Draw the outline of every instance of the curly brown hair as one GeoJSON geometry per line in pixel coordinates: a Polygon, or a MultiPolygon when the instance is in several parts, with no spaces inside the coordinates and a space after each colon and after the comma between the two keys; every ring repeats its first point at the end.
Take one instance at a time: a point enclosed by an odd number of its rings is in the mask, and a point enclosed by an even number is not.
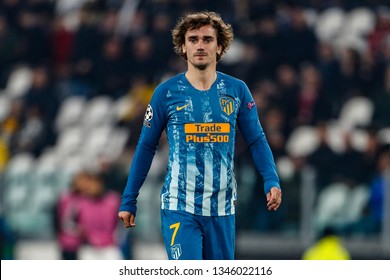
{"type": "Polygon", "coordinates": [[[221,17],[218,13],[206,11],[190,13],[181,18],[177,21],[176,25],[172,31],[172,35],[174,47],[175,52],[186,60],[187,60],[187,55],[183,52],[182,47],[185,42],[185,35],[188,30],[196,30],[206,25],[210,25],[216,30],[217,36],[217,42],[219,46],[221,46],[222,50],[220,54],[217,54],[217,61],[219,61],[224,53],[226,52],[230,45],[232,41],[234,36],[232,26],[229,24],[224,22],[221,17]]]}

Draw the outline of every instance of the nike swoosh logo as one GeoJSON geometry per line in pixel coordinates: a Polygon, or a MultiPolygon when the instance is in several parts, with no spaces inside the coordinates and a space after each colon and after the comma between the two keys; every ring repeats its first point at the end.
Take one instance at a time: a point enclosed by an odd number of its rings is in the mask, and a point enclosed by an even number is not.
{"type": "Polygon", "coordinates": [[[178,107],[180,106],[176,106],[176,110],[179,111],[189,106],[191,104],[187,104],[183,106],[178,107]]]}

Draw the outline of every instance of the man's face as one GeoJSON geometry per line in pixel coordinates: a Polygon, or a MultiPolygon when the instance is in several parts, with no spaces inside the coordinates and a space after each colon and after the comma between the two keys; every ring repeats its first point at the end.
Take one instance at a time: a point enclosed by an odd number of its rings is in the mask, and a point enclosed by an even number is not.
{"type": "Polygon", "coordinates": [[[215,29],[209,25],[207,25],[195,30],[188,30],[185,35],[185,42],[183,46],[183,52],[186,52],[188,62],[196,68],[202,70],[206,69],[209,65],[216,64],[216,60],[217,54],[221,54],[221,47],[217,45],[217,40],[216,33],[215,29]]]}

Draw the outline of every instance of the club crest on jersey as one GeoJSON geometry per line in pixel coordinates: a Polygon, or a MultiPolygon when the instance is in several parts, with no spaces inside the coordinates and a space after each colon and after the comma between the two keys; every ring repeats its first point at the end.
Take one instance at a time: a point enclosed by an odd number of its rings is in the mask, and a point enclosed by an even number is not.
{"type": "Polygon", "coordinates": [[[182,253],[181,245],[180,244],[176,244],[176,245],[171,246],[171,257],[176,260],[178,260],[180,257],[182,253]]]}
{"type": "Polygon", "coordinates": [[[220,100],[220,104],[222,111],[228,115],[228,116],[232,114],[234,111],[234,100],[230,97],[221,97],[220,100]]]}

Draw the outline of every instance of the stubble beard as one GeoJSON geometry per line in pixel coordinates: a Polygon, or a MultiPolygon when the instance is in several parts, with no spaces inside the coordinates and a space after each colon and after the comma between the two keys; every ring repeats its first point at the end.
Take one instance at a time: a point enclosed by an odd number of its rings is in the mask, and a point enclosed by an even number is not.
{"type": "Polygon", "coordinates": [[[190,62],[193,67],[197,69],[202,71],[207,69],[210,64],[206,62],[190,62]]]}
{"type": "Polygon", "coordinates": [[[199,70],[205,70],[206,69],[208,65],[206,64],[197,64],[199,65],[194,65],[196,69],[197,68],[199,70]]]}

